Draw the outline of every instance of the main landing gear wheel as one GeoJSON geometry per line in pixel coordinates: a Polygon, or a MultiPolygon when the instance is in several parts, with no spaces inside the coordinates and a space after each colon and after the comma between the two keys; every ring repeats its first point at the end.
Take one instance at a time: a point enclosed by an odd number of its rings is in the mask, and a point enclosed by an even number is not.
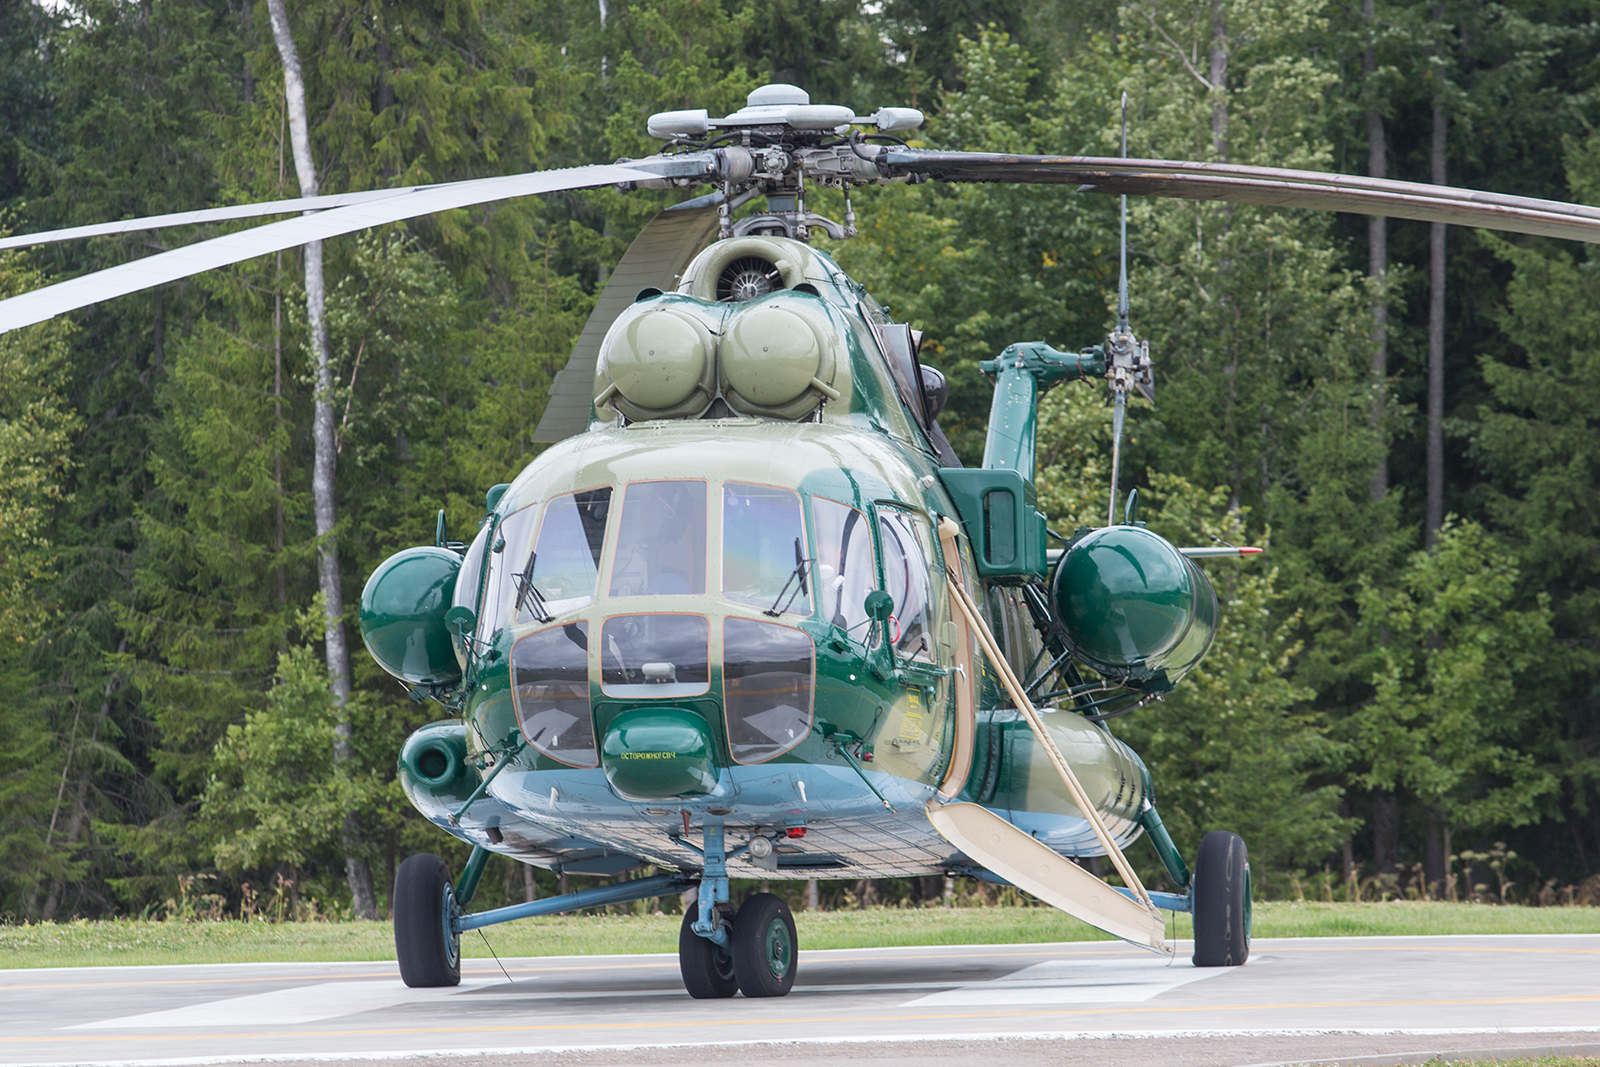
{"type": "Polygon", "coordinates": [[[417,854],[406,859],[398,870],[394,895],[394,929],[397,958],[402,980],[412,988],[457,986],[460,981],[459,934],[452,929],[456,910],[454,891],[448,868],[442,859],[432,854],[417,854]]]}
{"type": "Polygon", "coordinates": [[[785,996],[792,989],[797,969],[797,934],[791,911],[777,895],[763,893],[750,896],[741,907],[734,921],[732,940],[732,956],[739,989],[749,998],[785,996]]]}
{"type": "Polygon", "coordinates": [[[1202,839],[1195,864],[1193,899],[1194,965],[1201,967],[1237,966],[1246,962],[1249,952],[1251,920],[1251,878],[1245,842],[1235,833],[1214,830],[1202,839]]]}
{"type": "MultiPolygon", "coordinates": [[[[699,914],[698,905],[691,903],[686,909],[680,932],[679,945],[680,969],[686,990],[694,999],[715,999],[732,997],[738,990],[733,959],[723,948],[694,932],[693,925],[699,914]]],[[[726,919],[725,906],[718,905],[718,912],[726,919]]]]}

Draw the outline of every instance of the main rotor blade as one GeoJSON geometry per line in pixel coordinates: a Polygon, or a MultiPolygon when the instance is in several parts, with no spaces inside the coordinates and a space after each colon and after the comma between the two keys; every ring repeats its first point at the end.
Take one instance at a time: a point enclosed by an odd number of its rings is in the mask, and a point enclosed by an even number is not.
{"type": "Polygon", "coordinates": [[[1600,208],[1461,188],[1319,172],[1199,162],[1059,156],[1033,156],[898,149],[887,149],[878,161],[896,174],[917,174],[943,181],[1072,184],[1097,193],[1143,195],[1366,214],[1533,234],[1600,244],[1600,208]]]}
{"type": "Polygon", "coordinates": [[[668,208],[657,214],[635,238],[609,277],[564,368],[556,376],[550,388],[550,399],[531,439],[537,443],[553,443],[587,430],[592,411],[593,382],[600,345],[611,323],[636,299],[640,291],[650,286],[670,292],[692,258],[709,242],[717,231],[719,194],[712,194],[668,208]]]}
{"type": "Polygon", "coordinates": [[[639,167],[599,165],[449,183],[269,224],[165,252],[0,301],[0,333],[36,323],[71,310],[284,249],[422,215],[516,197],[633,182],[659,182],[660,172],[639,167]]]}
{"type": "Polygon", "coordinates": [[[305,211],[320,211],[408,194],[439,186],[414,186],[390,189],[281,200],[167,214],[0,238],[0,250],[33,246],[70,240],[229,220],[299,213],[305,211]]]}

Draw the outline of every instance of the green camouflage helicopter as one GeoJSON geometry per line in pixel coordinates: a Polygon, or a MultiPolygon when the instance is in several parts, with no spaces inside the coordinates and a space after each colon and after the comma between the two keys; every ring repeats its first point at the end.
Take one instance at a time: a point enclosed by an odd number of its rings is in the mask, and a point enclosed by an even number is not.
{"type": "Polygon", "coordinates": [[[1105,722],[1169,691],[1209,649],[1218,602],[1193,558],[1255,549],[1179,549],[1137,522],[1133,501],[1117,523],[1115,459],[1108,523],[1052,549],[1033,491],[1036,406],[1040,392],[1064,381],[1107,380],[1119,428],[1129,392],[1154,396],[1150,351],[1128,328],[1125,258],[1117,328],[1101,344],[1066,353],[1039,342],[1013,344],[982,367],[997,380],[982,466],[962,468],[936,421],[948,394],[942,375],[917,361],[919,340],[808,239],[852,236],[854,187],[927,180],[1070,184],[1086,190],[1361,212],[1600,242],[1600,210],[1495,194],[1331,174],[1183,162],[914,150],[892,135],[921,123],[917,110],[887,107],[870,116],[812,102],[799,87],[768,84],[725,119],[700,110],[655,114],[648,127],[669,146],[649,159],[440,185],[281,201],[12,238],[0,245],[316,210],[0,301],[0,331],[257,255],[427,213],[524,195],[612,185],[713,190],[660,213],[640,234],[610,277],[535,433],[550,446],[509,484],[493,486],[470,544],[449,542],[441,515],[435,544],[398,552],[369,577],[359,617],[368,651],[419,698],[436,698],[451,715],[412,734],[399,756],[399,778],[417,809],[474,850],[458,881],[436,855],[410,856],[400,869],[393,903],[398,964],[410,986],[456,985],[461,932],[520,918],[681,893],[687,901],[679,945],[683,983],[693,998],[784,996],[795,981],[798,944],[791,912],[777,895],[759,892],[732,909],[728,880],[964,874],[1009,883],[1133,944],[1170,955],[1161,910],[1193,913],[1196,966],[1241,965],[1249,955],[1251,882],[1245,842],[1221,830],[1202,839],[1191,871],[1161,823],[1148,770],[1105,722]],[[487,859],[494,853],[563,873],[614,876],[650,868],[660,873],[476,914],[467,911],[487,859]],[[1147,834],[1178,893],[1147,892],[1121,850],[1147,834]],[[807,210],[806,192],[820,186],[845,192],[843,225],[807,210]],[[1125,885],[1114,889],[1072,860],[1107,856],[1125,885]]]}

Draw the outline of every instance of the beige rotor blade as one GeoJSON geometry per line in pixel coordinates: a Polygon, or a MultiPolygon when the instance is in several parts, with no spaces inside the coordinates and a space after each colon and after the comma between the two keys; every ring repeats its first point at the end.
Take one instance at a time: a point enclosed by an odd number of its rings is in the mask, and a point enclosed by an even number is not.
{"type": "Polygon", "coordinates": [[[550,388],[550,399],[531,439],[538,443],[553,443],[587,430],[592,409],[594,373],[601,343],[611,323],[637,298],[638,293],[649,286],[671,292],[689,261],[711,240],[718,226],[718,208],[705,197],[660,211],[638,234],[612,272],[585,325],[564,368],[556,376],[550,388]]]}

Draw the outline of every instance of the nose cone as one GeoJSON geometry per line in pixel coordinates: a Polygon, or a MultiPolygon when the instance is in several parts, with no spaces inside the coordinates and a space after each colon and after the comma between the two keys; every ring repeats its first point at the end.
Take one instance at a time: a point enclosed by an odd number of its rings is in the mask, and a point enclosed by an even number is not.
{"type": "Polygon", "coordinates": [[[638,801],[707,795],[716,788],[718,773],[716,751],[710,728],[702,717],[684,708],[652,707],[626,711],[613,720],[605,734],[601,751],[603,769],[612,787],[621,795],[638,801]]]}

